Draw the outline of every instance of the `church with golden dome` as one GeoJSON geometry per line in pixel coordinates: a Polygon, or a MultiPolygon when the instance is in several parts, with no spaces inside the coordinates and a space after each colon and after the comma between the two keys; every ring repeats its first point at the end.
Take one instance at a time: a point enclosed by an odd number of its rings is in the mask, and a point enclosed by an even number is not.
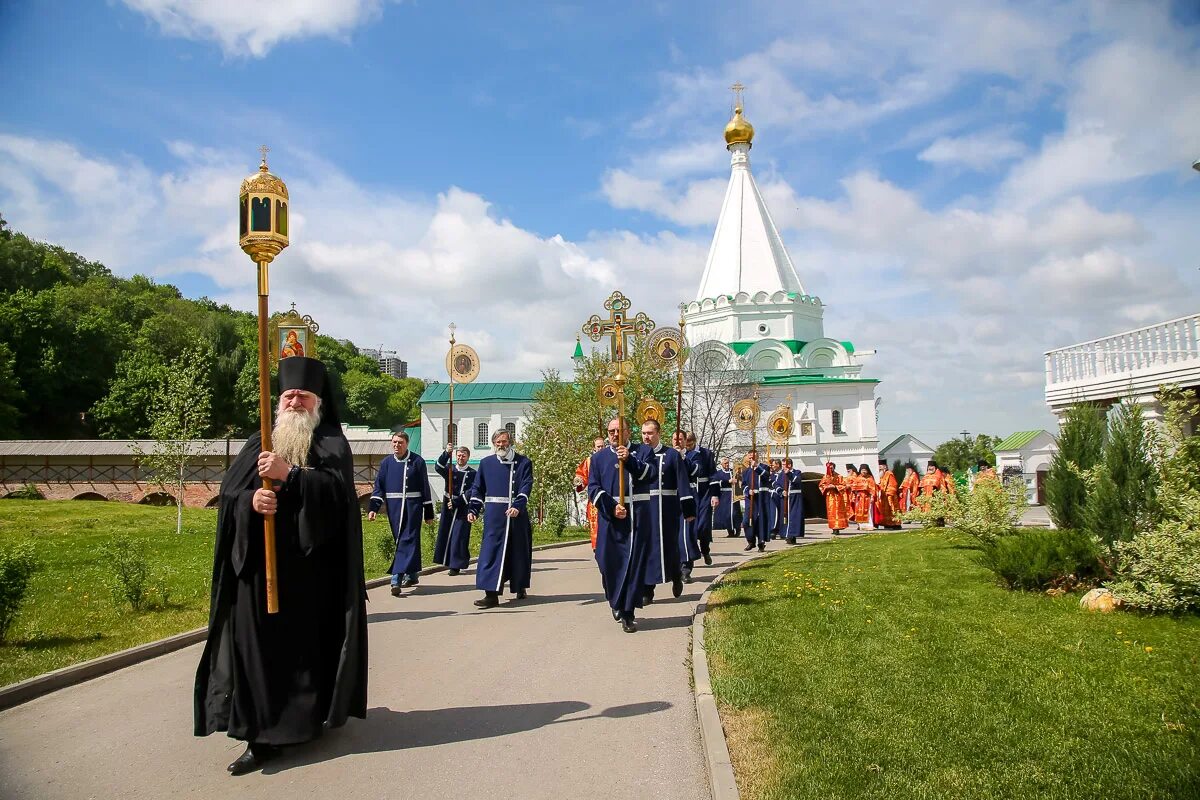
{"type": "Polygon", "coordinates": [[[721,359],[731,369],[747,372],[757,385],[764,416],[782,405],[790,406],[795,424],[789,447],[797,467],[807,472],[823,472],[822,463],[870,463],[873,469],[879,452],[876,391],[879,381],[862,375],[864,363],[875,352],[858,349],[851,341],[828,337],[824,331],[824,302],[806,290],[751,172],[750,159],[756,131],[746,117],[740,85],[734,85],[738,96],[724,134],[725,146],[731,156],[731,174],[695,299],[685,305],[686,336],[694,358],[721,359]]]}

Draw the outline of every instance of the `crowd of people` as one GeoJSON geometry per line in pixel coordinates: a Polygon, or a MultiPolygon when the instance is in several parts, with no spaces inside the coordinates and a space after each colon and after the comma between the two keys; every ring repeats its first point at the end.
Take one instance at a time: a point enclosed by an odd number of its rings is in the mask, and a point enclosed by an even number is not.
{"type": "MultiPolygon", "coordinates": [[[[367,656],[362,521],[354,486],[352,458],[323,363],[299,355],[280,360],[280,399],[269,447],[252,435],[222,479],[208,637],[195,680],[195,734],[202,736],[219,730],[248,743],[245,751],[227,769],[236,776],[258,769],[284,746],[305,742],[366,713],[367,656]],[[274,519],[274,537],[265,537],[267,518],[274,519]],[[279,607],[266,600],[277,585],[279,607]]],[[[664,445],[660,423],[652,419],[641,424],[640,442],[631,442],[629,425],[614,418],[575,473],[575,491],[585,493],[599,580],[613,617],[627,634],[637,632],[636,612],[652,602],[660,584],[679,597],[699,560],[711,566],[713,534],[746,538],[745,551],[762,550],[775,537],[794,543],[805,535],[803,477],[790,458],[761,461],[753,449],[735,467],[698,443],[694,433],[676,432],[671,446],[664,445]]],[[[433,560],[455,577],[469,567],[472,526],[482,522],[481,546],[474,574],[479,609],[495,608],[506,590],[523,601],[531,585],[533,534],[528,505],[534,482],[531,459],[515,451],[510,432],[502,428],[491,437],[493,451],[471,467],[469,448],[448,446],[434,466],[445,485],[433,560]]],[[[385,507],[395,546],[389,570],[393,596],[420,584],[422,526],[436,517],[427,464],[402,431],[391,436],[392,455],[380,464],[367,511],[372,521],[385,507]]],[[[819,484],[831,530],[899,527],[899,514],[939,492],[955,492],[953,480],[933,462],[923,478],[910,470],[901,482],[881,461],[878,481],[866,463],[839,476],[831,463],[819,484]]]]}

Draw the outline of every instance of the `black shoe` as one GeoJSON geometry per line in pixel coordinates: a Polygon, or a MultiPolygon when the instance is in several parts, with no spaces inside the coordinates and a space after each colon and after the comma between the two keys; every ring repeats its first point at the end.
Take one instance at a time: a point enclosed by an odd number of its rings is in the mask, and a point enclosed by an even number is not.
{"type": "Polygon", "coordinates": [[[764,552],[765,550],[765,544],[759,544],[758,547],[758,551],[760,552],[764,552]]]}
{"type": "Polygon", "coordinates": [[[267,745],[247,745],[247,747],[243,754],[227,767],[227,771],[234,776],[240,776],[258,770],[268,761],[278,756],[280,752],[279,748],[267,745]]]}
{"type": "Polygon", "coordinates": [[[686,584],[690,584],[694,582],[693,578],[690,571],[685,573],[683,577],[682,582],[686,584]]]}
{"type": "Polygon", "coordinates": [[[796,538],[794,537],[788,537],[786,540],[789,545],[793,545],[796,544],[796,538]]]}
{"type": "Polygon", "coordinates": [[[402,590],[400,584],[392,584],[391,587],[391,595],[394,597],[402,597],[402,590]]]}
{"type": "Polygon", "coordinates": [[[499,599],[494,593],[488,593],[482,598],[478,599],[473,603],[476,607],[484,609],[497,607],[499,604],[499,599]]]}
{"type": "Polygon", "coordinates": [[[751,551],[754,547],[754,545],[752,544],[748,544],[744,549],[745,552],[751,551]]]}
{"type": "Polygon", "coordinates": [[[400,585],[403,588],[411,587],[419,585],[419,578],[415,576],[406,576],[401,580],[400,585]]]}
{"type": "Polygon", "coordinates": [[[683,580],[677,577],[672,580],[672,594],[675,599],[681,596],[683,589],[683,580]]]}
{"type": "Polygon", "coordinates": [[[714,563],[710,553],[704,553],[703,558],[706,565],[710,566],[714,563]]]}
{"type": "Polygon", "coordinates": [[[635,620],[631,619],[622,619],[621,621],[623,632],[628,633],[636,633],[638,629],[635,620]]]}
{"type": "Polygon", "coordinates": [[[451,568],[447,571],[449,576],[456,576],[460,574],[460,570],[456,568],[451,568]]]}
{"type": "Polygon", "coordinates": [[[516,592],[515,598],[518,600],[522,600],[526,599],[527,595],[526,590],[522,589],[516,592]]]}
{"type": "Polygon", "coordinates": [[[621,612],[617,609],[612,609],[612,614],[614,621],[621,622],[621,612]]]}
{"type": "Polygon", "coordinates": [[[651,605],[654,600],[654,595],[651,593],[643,593],[643,601],[644,605],[651,605]]]}

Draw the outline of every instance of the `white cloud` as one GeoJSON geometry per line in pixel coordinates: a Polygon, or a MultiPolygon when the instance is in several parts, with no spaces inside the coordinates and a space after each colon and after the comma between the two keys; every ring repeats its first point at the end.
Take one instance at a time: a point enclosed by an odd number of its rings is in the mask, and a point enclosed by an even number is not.
{"type": "Polygon", "coordinates": [[[939,137],[916,157],[920,160],[939,165],[950,165],[975,170],[988,170],[1002,163],[1024,155],[1026,148],[1023,143],[1013,137],[1009,131],[990,130],[957,137],[939,137]]]}
{"type": "Polygon", "coordinates": [[[128,7],[152,19],[166,35],[196,40],[215,40],[227,55],[263,57],[276,45],[284,41],[322,36],[341,37],[381,15],[383,0],[208,0],[123,0],[128,7]]]}

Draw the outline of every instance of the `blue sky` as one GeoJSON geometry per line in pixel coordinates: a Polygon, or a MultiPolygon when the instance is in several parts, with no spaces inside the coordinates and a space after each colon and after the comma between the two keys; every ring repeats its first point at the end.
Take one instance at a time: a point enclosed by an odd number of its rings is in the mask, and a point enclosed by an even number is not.
{"type": "Polygon", "coordinates": [[[660,321],[696,292],[729,170],[720,134],[729,112],[731,82],[745,83],[747,116],[757,129],[752,165],[807,290],[826,302],[826,333],[878,351],[865,372],[882,379],[881,440],[909,430],[934,445],[961,429],[999,433],[1051,424],[1042,400],[1042,351],[1197,310],[1200,175],[1187,168],[1200,151],[1200,13],[1194,3],[1017,3],[928,0],[891,11],[869,2],[560,4],[394,3],[377,0],[52,2],[0,4],[0,71],[8,77],[0,129],[0,210],[13,228],[72,247],[123,274],[142,272],[246,309],[253,303],[253,269],[236,248],[231,210],[239,179],[254,168],[258,143],[272,145],[271,164],[293,190],[293,244],[274,271],[274,298],[315,314],[326,332],[396,349],[418,375],[437,376],[447,321],[482,351],[486,379],[533,379],[544,366],[566,367],[576,328],[617,285],[660,321]]]}

